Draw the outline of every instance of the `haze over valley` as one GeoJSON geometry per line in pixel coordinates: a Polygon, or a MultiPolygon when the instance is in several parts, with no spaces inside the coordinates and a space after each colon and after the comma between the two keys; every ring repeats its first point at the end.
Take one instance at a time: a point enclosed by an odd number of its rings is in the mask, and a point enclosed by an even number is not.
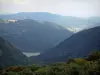
{"type": "Polygon", "coordinates": [[[100,75],[100,11],[99,6],[100,0],[0,0],[0,75],[100,75]]]}

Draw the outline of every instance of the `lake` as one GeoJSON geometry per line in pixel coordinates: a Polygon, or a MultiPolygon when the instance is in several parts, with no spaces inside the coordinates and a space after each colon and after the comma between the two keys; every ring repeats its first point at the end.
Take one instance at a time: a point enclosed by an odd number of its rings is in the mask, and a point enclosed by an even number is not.
{"type": "Polygon", "coordinates": [[[36,56],[40,54],[39,52],[21,52],[28,57],[32,56],[36,56]]]}

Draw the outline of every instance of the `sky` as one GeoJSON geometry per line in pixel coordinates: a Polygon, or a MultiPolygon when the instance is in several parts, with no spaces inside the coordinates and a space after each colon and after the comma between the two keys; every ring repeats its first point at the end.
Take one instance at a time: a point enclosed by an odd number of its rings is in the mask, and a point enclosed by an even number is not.
{"type": "Polygon", "coordinates": [[[100,5],[100,0],[0,0],[0,14],[8,14],[22,12],[48,12],[61,15],[68,16],[84,17],[89,17],[100,16],[100,7],[99,9],[100,5]]]}

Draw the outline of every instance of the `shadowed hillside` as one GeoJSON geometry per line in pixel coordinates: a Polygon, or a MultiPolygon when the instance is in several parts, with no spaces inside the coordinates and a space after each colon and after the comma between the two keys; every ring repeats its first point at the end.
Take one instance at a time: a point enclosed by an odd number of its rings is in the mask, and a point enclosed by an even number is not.
{"type": "Polygon", "coordinates": [[[84,30],[73,35],[67,39],[65,40],[55,47],[50,49],[37,57],[40,58],[42,60],[51,62],[53,61],[57,62],[55,61],[64,61],[71,57],[73,58],[76,57],[83,57],[87,55],[88,53],[93,51],[94,50],[100,50],[100,27],[97,27],[93,28],[89,28],[91,29],[84,30]]]}
{"type": "Polygon", "coordinates": [[[21,65],[24,64],[22,65],[27,64],[27,57],[24,55],[16,48],[3,39],[0,37],[0,68],[14,65],[19,65],[19,64],[21,65]]]}
{"type": "Polygon", "coordinates": [[[0,25],[1,36],[8,40],[9,42],[18,48],[25,52],[43,52],[43,51],[53,47],[70,36],[73,35],[71,34],[73,33],[68,30],[54,23],[48,22],[40,23],[36,21],[27,19],[23,20],[18,20],[17,22],[13,23],[4,23],[0,25]]]}

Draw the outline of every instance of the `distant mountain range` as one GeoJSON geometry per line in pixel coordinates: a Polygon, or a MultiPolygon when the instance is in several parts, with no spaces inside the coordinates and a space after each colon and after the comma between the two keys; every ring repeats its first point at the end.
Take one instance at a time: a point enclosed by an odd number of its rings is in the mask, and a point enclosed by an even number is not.
{"type": "Polygon", "coordinates": [[[66,29],[62,27],[55,23],[49,22],[46,21],[46,22],[41,23],[34,20],[26,19],[24,20],[19,20],[16,22],[4,23],[0,23],[0,36],[1,36],[7,40],[12,44],[19,49],[24,52],[43,52],[44,50],[48,50],[48,49],[53,47],[60,43],[60,42],[64,40],[73,34],[73,33],[66,29]]]}
{"type": "Polygon", "coordinates": [[[22,65],[27,64],[27,57],[21,53],[18,49],[13,46],[7,41],[0,37],[0,68],[4,67],[2,68],[9,66],[16,65],[20,65],[18,64],[22,65]]]}
{"type": "Polygon", "coordinates": [[[47,21],[56,23],[66,28],[73,28],[77,30],[77,28],[82,28],[83,29],[84,28],[91,27],[91,24],[93,26],[94,25],[99,22],[100,22],[100,17],[96,17],[86,18],[81,18],[69,16],[63,16],[55,14],[53,14],[46,12],[24,12],[20,13],[7,15],[0,15],[0,18],[5,19],[9,19],[7,20],[11,19],[18,20],[22,19],[20,20],[27,19],[31,19],[41,22],[47,21]]]}
{"type": "Polygon", "coordinates": [[[67,61],[68,57],[69,58],[84,57],[85,56],[89,53],[93,51],[100,50],[100,26],[96,27],[88,29],[82,31],[72,35],[72,36],[65,40],[55,47],[48,50],[38,56],[37,59],[39,59],[46,62],[52,62],[63,61],[67,61]]]}
{"type": "Polygon", "coordinates": [[[56,62],[61,62],[69,60],[67,59],[70,58],[84,57],[86,56],[91,52],[95,51],[96,50],[100,50],[100,18],[98,17],[94,17],[86,19],[68,16],[62,16],[45,12],[25,13],[23,11],[22,13],[7,15],[0,15],[0,56],[0,68],[10,66],[16,65],[33,64],[33,63],[42,64],[56,62]],[[41,54],[37,56],[33,56],[29,58],[25,56],[22,52],[40,52],[41,54]],[[74,33],[70,31],[73,31],[78,33],[74,33]],[[6,20],[8,19],[9,21],[6,20]],[[16,20],[18,21],[13,21],[16,20]],[[79,32],[77,32],[78,30],[79,32]]]}

